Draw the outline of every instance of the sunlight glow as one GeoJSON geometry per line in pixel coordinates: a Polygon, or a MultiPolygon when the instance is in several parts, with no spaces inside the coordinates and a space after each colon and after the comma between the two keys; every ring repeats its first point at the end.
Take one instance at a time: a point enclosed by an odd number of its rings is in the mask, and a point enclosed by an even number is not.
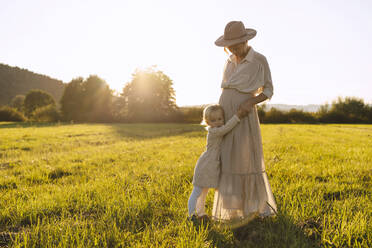
{"type": "Polygon", "coordinates": [[[4,39],[0,39],[0,62],[19,67],[68,82],[79,76],[86,78],[90,75],[97,75],[105,80],[113,90],[121,92],[125,84],[131,80],[132,73],[138,68],[145,68],[155,65],[173,80],[178,105],[192,105],[218,102],[222,71],[227,56],[223,49],[215,46],[214,42],[223,32],[225,24],[232,20],[241,20],[248,26],[258,30],[257,36],[250,42],[254,49],[267,57],[273,77],[274,93],[271,103],[304,104],[319,104],[335,99],[339,96],[355,96],[364,98],[366,102],[372,102],[371,94],[366,93],[372,91],[371,76],[369,70],[372,65],[368,58],[372,57],[371,15],[368,10],[372,7],[371,2],[329,1],[287,1],[281,2],[265,0],[258,2],[237,1],[228,5],[222,1],[188,1],[184,2],[163,0],[109,1],[49,1],[41,0],[29,1],[2,1],[0,5],[0,26],[4,39]],[[318,17],[314,19],[313,13],[318,13],[318,17]],[[256,10],[247,13],[247,8],[256,10]]]}

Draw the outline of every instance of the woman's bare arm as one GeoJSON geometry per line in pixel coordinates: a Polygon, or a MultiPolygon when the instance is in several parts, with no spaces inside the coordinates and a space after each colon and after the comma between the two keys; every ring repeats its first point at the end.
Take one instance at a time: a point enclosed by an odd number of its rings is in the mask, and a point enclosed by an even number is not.
{"type": "Polygon", "coordinates": [[[245,111],[249,112],[252,108],[255,105],[268,99],[268,98],[265,94],[261,93],[259,95],[249,99],[241,104],[241,106],[245,111]]]}

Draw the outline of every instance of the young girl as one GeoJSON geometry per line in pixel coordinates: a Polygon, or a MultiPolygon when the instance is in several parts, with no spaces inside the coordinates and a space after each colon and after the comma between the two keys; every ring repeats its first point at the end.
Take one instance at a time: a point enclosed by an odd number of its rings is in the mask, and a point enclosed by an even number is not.
{"type": "Polygon", "coordinates": [[[240,119],[246,115],[245,111],[243,109],[239,109],[235,115],[224,125],[224,113],[223,108],[219,105],[210,105],[203,110],[203,123],[207,125],[208,134],[207,135],[207,142],[206,149],[198,160],[195,168],[193,180],[193,190],[188,201],[189,220],[195,221],[199,218],[204,218],[205,214],[205,201],[209,188],[216,188],[218,184],[220,169],[220,146],[223,136],[234,128],[239,123],[240,119]]]}

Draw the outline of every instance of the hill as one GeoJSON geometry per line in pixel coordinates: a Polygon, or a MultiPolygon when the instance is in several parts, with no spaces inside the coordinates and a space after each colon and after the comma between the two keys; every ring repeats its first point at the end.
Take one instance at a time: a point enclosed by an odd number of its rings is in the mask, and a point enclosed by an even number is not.
{"type": "Polygon", "coordinates": [[[275,108],[282,111],[288,111],[292,109],[301,110],[305,112],[317,112],[319,108],[321,105],[312,104],[304,105],[298,105],[280,104],[267,104],[267,110],[268,110],[274,107],[275,108]]]}
{"type": "Polygon", "coordinates": [[[8,65],[0,63],[0,105],[9,104],[13,97],[20,94],[25,95],[29,91],[33,89],[40,89],[46,91],[52,95],[56,102],[58,102],[62,96],[64,87],[64,83],[60,80],[54,79],[44,75],[39,74],[17,67],[12,67],[8,65]]]}
{"type": "MultiPolygon", "coordinates": [[[[282,111],[288,111],[292,109],[301,110],[305,112],[317,112],[319,108],[321,105],[312,104],[304,105],[298,105],[280,104],[266,104],[266,110],[270,110],[271,108],[275,108],[282,111]]],[[[180,106],[183,107],[190,107],[203,108],[209,104],[201,104],[203,105],[198,105],[180,106]]]]}

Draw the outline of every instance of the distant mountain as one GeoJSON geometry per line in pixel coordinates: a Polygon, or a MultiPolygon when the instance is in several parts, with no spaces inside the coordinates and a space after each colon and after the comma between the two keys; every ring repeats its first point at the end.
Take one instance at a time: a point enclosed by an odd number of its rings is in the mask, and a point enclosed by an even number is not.
{"type": "Polygon", "coordinates": [[[25,69],[22,69],[18,67],[12,67],[8,65],[0,63],[0,105],[9,104],[13,97],[20,94],[25,95],[32,89],[40,89],[45,91],[52,95],[56,102],[58,102],[62,96],[64,88],[64,83],[60,80],[54,79],[44,75],[34,73],[25,69]]]}
{"type": "Polygon", "coordinates": [[[306,105],[297,105],[279,104],[266,104],[267,108],[266,109],[268,110],[274,107],[275,108],[279,110],[286,111],[288,111],[292,109],[301,110],[305,112],[317,112],[321,105],[310,104],[306,105]]]}
{"type": "MultiPolygon", "coordinates": [[[[266,104],[266,111],[270,110],[271,108],[275,108],[282,111],[288,111],[292,109],[301,110],[305,112],[317,112],[321,105],[310,104],[308,105],[297,105],[279,104],[266,104]]],[[[181,106],[182,107],[190,107],[203,108],[209,104],[201,104],[203,105],[199,105],[181,106]]]]}

